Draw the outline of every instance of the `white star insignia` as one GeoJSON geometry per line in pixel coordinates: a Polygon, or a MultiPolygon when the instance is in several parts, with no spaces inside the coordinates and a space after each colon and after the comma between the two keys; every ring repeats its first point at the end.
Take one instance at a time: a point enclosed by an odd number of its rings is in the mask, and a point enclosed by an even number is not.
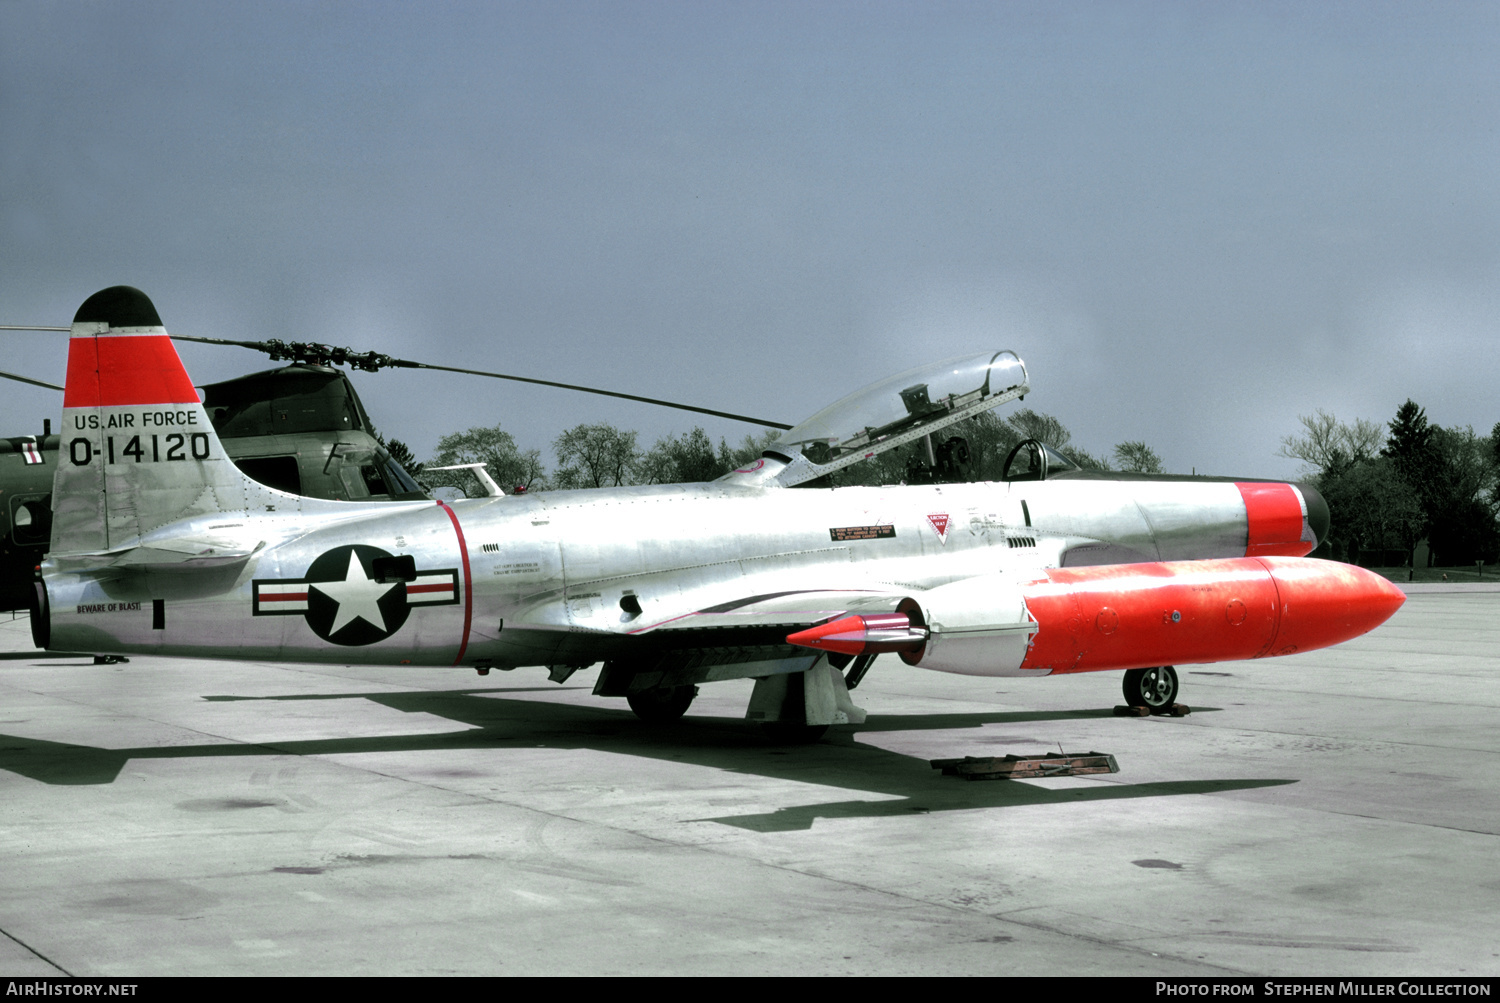
{"type": "Polygon", "coordinates": [[[316,589],[335,601],[338,605],[338,610],[328,634],[332,635],[356,619],[362,619],[382,632],[386,632],[386,624],[378,604],[380,599],[401,583],[383,583],[370,579],[366,574],[356,553],[351,550],[349,565],[344,581],[309,583],[311,588],[316,589]]]}

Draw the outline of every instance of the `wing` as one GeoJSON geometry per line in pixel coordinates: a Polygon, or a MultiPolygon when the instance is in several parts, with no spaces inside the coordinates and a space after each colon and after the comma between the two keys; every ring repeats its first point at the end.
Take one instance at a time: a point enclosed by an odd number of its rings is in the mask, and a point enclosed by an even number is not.
{"type": "Polygon", "coordinates": [[[742,595],[698,609],[641,624],[627,631],[631,636],[643,636],[661,632],[700,630],[770,629],[785,631],[820,623],[856,611],[893,609],[905,594],[877,588],[853,590],[845,589],[811,589],[803,588],[749,595],[742,595]]]}
{"type": "Polygon", "coordinates": [[[784,577],[777,581],[723,583],[690,591],[670,600],[636,597],[634,592],[620,589],[551,597],[530,608],[522,617],[507,621],[505,628],[546,632],[555,640],[539,642],[550,652],[549,663],[587,664],[599,660],[618,668],[601,679],[601,691],[609,696],[625,677],[638,689],[671,678],[678,684],[805,670],[821,653],[790,643],[787,636],[859,612],[879,613],[893,611],[910,590],[897,591],[890,583],[872,583],[865,587],[811,588],[784,577]]]}

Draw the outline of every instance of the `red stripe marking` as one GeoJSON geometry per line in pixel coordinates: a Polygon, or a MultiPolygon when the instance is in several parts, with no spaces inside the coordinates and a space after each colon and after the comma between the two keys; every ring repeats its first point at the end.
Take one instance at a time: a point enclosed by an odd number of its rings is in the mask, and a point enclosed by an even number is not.
{"type": "Polygon", "coordinates": [[[1247,557],[1276,556],[1302,557],[1312,550],[1311,542],[1302,541],[1303,517],[1301,503],[1297,494],[1290,484],[1282,483],[1236,482],[1236,486],[1241,493],[1247,512],[1248,534],[1246,552],[1247,557]]]}
{"type": "Polygon", "coordinates": [[[270,602],[293,601],[306,601],[308,597],[308,592],[296,593],[268,593],[262,592],[259,596],[259,601],[263,604],[270,602]]]}
{"type": "Polygon", "coordinates": [[[131,405],[198,404],[198,396],[168,336],[162,335],[81,336],[70,339],[64,408],[131,405]]]}
{"type": "Polygon", "coordinates": [[[427,592],[452,591],[453,587],[451,583],[444,583],[440,584],[418,585],[407,584],[406,589],[407,594],[422,592],[427,592]]]}
{"type": "Polygon", "coordinates": [[[446,512],[456,533],[462,561],[462,572],[464,583],[464,616],[463,633],[459,651],[453,665],[459,665],[466,652],[472,623],[472,583],[470,571],[470,562],[465,538],[456,514],[448,504],[440,500],[435,503],[446,512]]]}

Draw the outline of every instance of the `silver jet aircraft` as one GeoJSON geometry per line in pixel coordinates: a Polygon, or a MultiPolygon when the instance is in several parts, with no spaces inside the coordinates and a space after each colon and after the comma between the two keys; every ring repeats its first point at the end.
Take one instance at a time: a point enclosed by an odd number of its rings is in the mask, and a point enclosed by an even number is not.
{"type": "Polygon", "coordinates": [[[1279,655],[1339,643],[1382,624],[1404,600],[1394,585],[1357,567],[1305,558],[1327,527],[1327,508],[1311,489],[1265,481],[1070,478],[1065,460],[1033,444],[1030,481],[831,489],[811,486],[830,473],[1027,393],[1026,368],[1011,352],[989,352],[912,371],[850,396],[787,432],[757,461],[714,482],[380,504],[328,501],[287,494],[247,478],[229,461],[150,299],[135,289],[114,286],[86,300],[72,323],[50,551],[31,603],[35,643],[56,650],[318,662],[509,668],[546,665],[554,681],[603,661],[594,693],[625,697],[640,718],[663,723],[682,716],[703,682],[755,678],[747,716],[790,738],[816,738],[829,724],[863,720],[849,693],[877,654],[890,651],[915,668],[995,677],[1123,669],[1128,702],[1161,710],[1177,697],[1175,665],[1279,655]]]}

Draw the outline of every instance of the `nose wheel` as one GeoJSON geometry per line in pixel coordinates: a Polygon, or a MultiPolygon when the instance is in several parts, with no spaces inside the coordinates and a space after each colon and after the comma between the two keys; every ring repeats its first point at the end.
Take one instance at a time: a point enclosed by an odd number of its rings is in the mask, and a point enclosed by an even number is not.
{"type": "Polygon", "coordinates": [[[1179,689],[1178,675],[1172,666],[1163,666],[1130,670],[1125,673],[1122,686],[1124,699],[1129,707],[1146,707],[1154,713],[1165,713],[1175,704],[1179,689]]]}

